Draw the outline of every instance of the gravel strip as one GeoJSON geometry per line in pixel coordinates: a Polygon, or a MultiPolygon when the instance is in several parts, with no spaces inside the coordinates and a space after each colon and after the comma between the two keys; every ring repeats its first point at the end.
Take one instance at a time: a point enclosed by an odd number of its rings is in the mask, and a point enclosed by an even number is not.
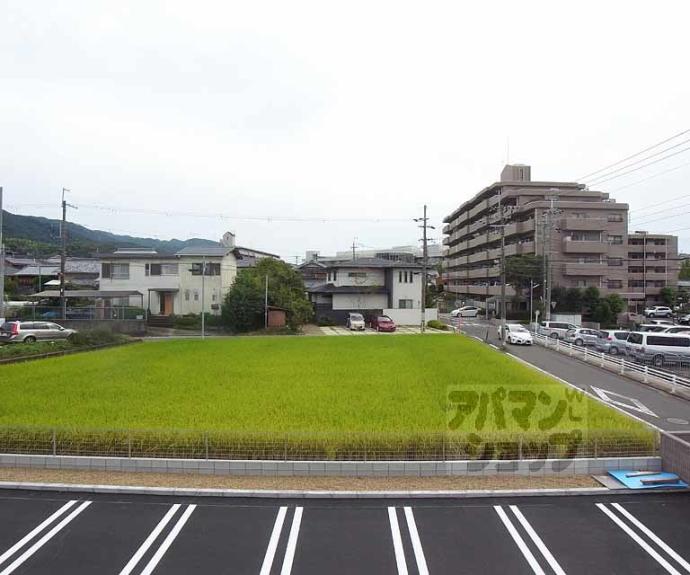
{"type": "Polygon", "coordinates": [[[602,487],[597,481],[588,476],[558,477],[524,477],[520,476],[502,477],[468,477],[464,476],[444,477],[400,477],[378,478],[334,477],[297,477],[221,476],[190,474],[167,474],[60,470],[13,468],[0,468],[0,481],[11,482],[33,482],[110,485],[190,488],[293,490],[364,491],[473,490],[485,490],[508,489],[514,490],[550,488],[554,489],[602,487]]]}

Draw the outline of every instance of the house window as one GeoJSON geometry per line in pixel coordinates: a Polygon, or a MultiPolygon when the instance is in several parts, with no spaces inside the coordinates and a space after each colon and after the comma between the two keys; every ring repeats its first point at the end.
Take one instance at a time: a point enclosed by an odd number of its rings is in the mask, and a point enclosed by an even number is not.
{"type": "Polygon", "coordinates": [[[348,277],[353,278],[365,278],[367,277],[367,273],[365,272],[349,272],[348,275],[348,277]]]}
{"type": "Polygon", "coordinates": [[[101,276],[101,277],[105,279],[105,278],[110,279],[111,277],[111,264],[109,263],[102,263],[101,276]]]}
{"type": "Polygon", "coordinates": [[[413,272],[409,271],[399,271],[399,283],[412,283],[413,281],[413,272]]]}
{"type": "Polygon", "coordinates": [[[157,263],[145,263],[145,276],[161,276],[161,264],[157,263]]]}
{"type": "Polygon", "coordinates": [[[190,299],[190,291],[188,288],[186,291],[185,289],[184,295],[185,301],[189,301],[190,299]]]}
{"type": "MultiPolygon", "coordinates": [[[[207,276],[220,276],[221,263],[206,263],[204,275],[207,276]]],[[[191,272],[193,276],[198,276],[202,275],[202,271],[204,268],[203,262],[198,262],[196,263],[192,263],[191,272]]]]}
{"type": "Polygon", "coordinates": [[[413,305],[413,300],[411,299],[399,299],[399,306],[397,306],[401,309],[412,309],[413,305]]]}
{"type": "Polygon", "coordinates": [[[177,263],[170,264],[161,264],[161,275],[166,276],[177,276],[179,273],[179,268],[177,263]]]}
{"type": "Polygon", "coordinates": [[[194,290],[193,294],[194,296],[194,301],[199,301],[199,292],[198,290],[194,290]]]}
{"type": "Polygon", "coordinates": [[[129,280],[129,263],[112,263],[111,266],[111,279],[125,280],[129,280]]]}
{"type": "Polygon", "coordinates": [[[337,281],[337,271],[335,270],[328,272],[328,280],[329,282],[333,282],[337,281]]]}

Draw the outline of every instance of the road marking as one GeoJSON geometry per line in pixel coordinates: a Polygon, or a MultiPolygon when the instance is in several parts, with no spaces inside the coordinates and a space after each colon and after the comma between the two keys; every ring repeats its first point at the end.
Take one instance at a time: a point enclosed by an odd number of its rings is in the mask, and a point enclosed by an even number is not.
{"type": "Polygon", "coordinates": [[[538,575],[546,575],[534,556],[525,543],[521,536],[518,532],[501,506],[495,505],[494,508],[496,512],[511,536],[516,544],[531,567],[534,573],[538,575]]]}
{"type": "Polygon", "coordinates": [[[269,575],[271,570],[272,565],[281,533],[287,510],[287,506],[284,506],[279,508],[279,510],[274,525],[269,541],[262,566],[260,571],[260,575],[269,575]]]}
{"type": "Polygon", "coordinates": [[[429,573],[422,546],[417,529],[413,513],[412,508],[408,506],[404,508],[405,514],[414,552],[418,570],[420,575],[429,575],[429,573]]]}
{"type": "Polygon", "coordinates": [[[564,571],[548,549],[540,537],[533,528],[516,505],[510,505],[511,510],[546,560],[557,575],[566,575],[564,571]]]}
{"type": "Polygon", "coordinates": [[[687,571],[690,572],[690,564],[655,534],[646,526],[618,503],[612,503],[611,505],[627,518],[632,523],[641,531],[645,534],[677,562],[687,571]]]}
{"type": "Polygon", "coordinates": [[[303,507],[296,507],[288,539],[286,551],[281,571],[281,575],[290,575],[294,558],[301,522],[303,510],[303,507]]]}
{"type": "Polygon", "coordinates": [[[669,573],[673,575],[682,575],[662,557],[636,533],[617,516],[602,503],[597,503],[596,506],[602,511],[628,535],[644,550],[653,558],[669,573]]]}
{"type": "Polygon", "coordinates": [[[407,567],[403,549],[401,536],[395,507],[388,507],[388,512],[390,525],[394,548],[396,563],[398,571],[398,575],[408,575],[407,567]]]}
{"type": "Polygon", "coordinates": [[[604,402],[643,413],[653,417],[658,418],[658,416],[638,400],[624,395],[602,389],[594,386],[590,386],[592,389],[604,402]],[[615,398],[626,400],[633,404],[626,403],[615,398]]]}
{"type": "Polygon", "coordinates": [[[27,550],[2,571],[0,575],[8,575],[13,572],[19,567],[46,543],[91,504],[91,501],[84,501],[66,517],[64,518],[37,541],[27,550]]]}
{"type": "Polygon", "coordinates": [[[189,504],[178,521],[144,569],[141,573],[141,575],[150,575],[182,529],[196,507],[196,504],[189,504]]]}
{"type": "Polygon", "coordinates": [[[6,551],[0,556],[0,564],[4,563],[5,561],[32,539],[39,533],[63,514],[77,502],[76,500],[70,500],[51,515],[35,528],[6,551]]]}
{"type": "Polygon", "coordinates": [[[119,575],[129,575],[158,536],[167,524],[169,523],[173,516],[181,506],[181,504],[174,504],[167,512],[135,553],[127,564],[122,570],[119,575]]]}

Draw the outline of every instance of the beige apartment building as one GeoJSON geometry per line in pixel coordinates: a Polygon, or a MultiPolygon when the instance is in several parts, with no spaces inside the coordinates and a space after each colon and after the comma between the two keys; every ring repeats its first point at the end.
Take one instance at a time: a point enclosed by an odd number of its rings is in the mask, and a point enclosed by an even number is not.
{"type": "Polygon", "coordinates": [[[677,287],[681,263],[678,253],[678,240],[677,236],[650,233],[645,231],[635,231],[628,234],[628,274],[627,289],[624,295],[629,301],[629,308],[634,309],[639,309],[646,305],[661,304],[660,293],[665,286],[677,287]]]}
{"type": "MultiPolygon", "coordinates": [[[[532,181],[530,165],[506,165],[499,181],[485,188],[444,219],[444,243],[447,247],[446,264],[446,289],[463,301],[491,305],[501,293],[501,235],[504,228],[506,257],[519,254],[546,255],[550,265],[551,287],[598,287],[602,295],[617,293],[631,302],[631,308],[659,301],[660,282],[672,283],[677,280],[678,270],[671,262],[677,263],[677,244],[671,236],[646,235],[647,258],[641,258],[645,245],[638,248],[638,234],[628,235],[627,224],[628,204],[617,202],[606,193],[587,189],[585,185],[572,182],[532,181]],[[640,253],[642,273],[637,265],[633,266],[634,274],[629,274],[628,259],[637,259],[640,253]]],[[[511,286],[506,286],[506,297],[513,298],[516,294],[511,286]]],[[[541,277],[534,280],[543,284],[541,277]]]]}

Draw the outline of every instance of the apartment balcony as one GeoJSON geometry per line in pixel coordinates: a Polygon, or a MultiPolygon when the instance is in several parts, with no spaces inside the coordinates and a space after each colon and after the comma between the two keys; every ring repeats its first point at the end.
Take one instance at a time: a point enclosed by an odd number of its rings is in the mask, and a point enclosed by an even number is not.
{"type": "Polygon", "coordinates": [[[603,254],[608,252],[610,247],[608,243],[597,241],[581,241],[563,240],[563,252],[567,254],[582,253],[586,253],[603,254]]]}
{"type": "MultiPolygon", "coordinates": [[[[534,254],[534,242],[523,242],[525,243],[520,243],[508,245],[505,248],[505,253],[506,257],[516,255],[523,255],[534,254]]],[[[500,258],[500,248],[498,251],[500,258]]]]}
{"type": "Polygon", "coordinates": [[[596,263],[565,263],[563,274],[567,276],[603,276],[608,274],[609,270],[608,266],[606,264],[596,263]]]}
{"type": "Polygon", "coordinates": [[[480,268],[472,269],[468,271],[467,277],[471,279],[484,278],[496,278],[500,276],[500,266],[492,266],[490,267],[484,267],[480,268]]]}
{"type": "Polygon", "coordinates": [[[467,256],[457,256],[459,257],[446,258],[445,263],[449,268],[454,268],[460,266],[467,265],[468,261],[467,256]]]}
{"type": "Polygon", "coordinates": [[[449,234],[452,226],[451,226],[450,222],[449,224],[445,224],[442,229],[442,233],[445,234],[449,234]]]}
{"type": "Polygon", "coordinates": [[[443,274],[443,275],[449,279],[466,279],[467,277],[468,270],[463,270],[459,271],[450,271],[443,274]]]}
{"type": "Polygon", "coordinates": [[[646,273],[640,272],[629,273],[628,276],[631,279],[655,281],[663,281],[671,279],[672,275],[671,273],[659,272],[655,272],[647,271],[646,273]]]}
{"type": "Polygon", "coordinates": [[[480,236],[474,239],[467,242],[467,248],[470,249],[480,246],[485,244],[487,240],[485,235],[480,235],[480,236]]]}
{"type": "Polygon", "coordinates": [[[505,235],[507,236],[529,232],[533,232],[535,228],[535,224],[534,219],[522,222],[514,222],[506,225],[505,230],[505,235]]]}
{"type": "Polygon", "coordinates": [[[475,217],[481,213],[487,210],[487,203],[484,199],[483,201],[480,201],[478,205],[473,208],[469,211],[469,218],[471,219],[475,217]]]}
{"type": "Polygon", "coordinates": [[[481,262],[487,260],[487,252],[485,251],[481,251],[467,256],[467,261],[469,264],[481,262]]]}
{"type": "Polygon", "coordinates": [[[559,225],[562,230],[583,231],[600,231],[605,229],[607,223],[598,218],[585,218],[565,217],[560,219],[559,225]]]}

